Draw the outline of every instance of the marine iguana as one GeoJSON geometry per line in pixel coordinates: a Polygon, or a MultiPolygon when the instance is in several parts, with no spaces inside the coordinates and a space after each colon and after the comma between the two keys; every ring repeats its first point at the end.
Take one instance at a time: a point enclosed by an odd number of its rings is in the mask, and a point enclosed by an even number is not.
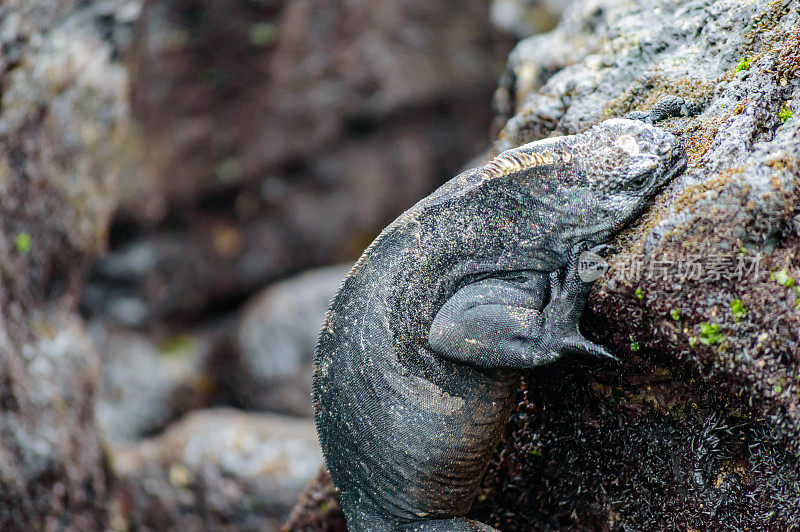
{"type": "Polygon", "coordinates": [[[671,116],[697,113],[693,103],[667,96],[648,113],[631,113],[631,119],[609,119],[580,134],[537,141],[502,153],[483,166],[461,173],[397,218],[369,246],[342,283],[329,308],[315,353],[313,397],[316,427],[333,483],[337,488],[350,531],[495,531],[483,523],[464,518],[509,416],[521,372],[568,354],[613,355],[581,336],[577,325],[592,285],[578,278],[578,258],[583,251],[608,252],[607,241],[638,216],[658,190],[685,168],[685,153],[677,137],[649,123],[671,116]]]}

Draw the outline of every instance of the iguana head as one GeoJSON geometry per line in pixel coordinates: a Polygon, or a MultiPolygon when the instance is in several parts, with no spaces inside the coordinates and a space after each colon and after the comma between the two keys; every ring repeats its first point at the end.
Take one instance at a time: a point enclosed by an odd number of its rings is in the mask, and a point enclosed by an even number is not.
{"type": "Polygon", "coordinates": [[[664,185],[683,171],[686,166],[686,155],[679,139],[665,130],[636,120],[612,119],[603,122],[580,134],[573,136],[572,151],[575,155],[573,171],[563,172],[569,176],[564,184],[564,200],[583,213],[583,220],[574,220],[572,229],[567,228],[563,239],[575,242],[584,239],[600,242],[605,241],[642,213],[648,203],[664,185]]]}
{"type": "MultiPolygon", "coordinates": [[[[668,182],[684,170],[686,165],[685,152],[678,138],[667,131],[637,120],[611,118],[580,134],[537,141],[502,153],[481,168],[478,175],[487,193],[495,197],[511,198],[508,208],[515,204],[528,208],[513,208],[517,227],[539,237],[530,241],[534,247],[548,249],[564,256],[573,245],[581,241],[606,242],[642,212],[651,198],[668,182]]],[[[498,202],[486,201],[493,205],[498,202]]]]}
{"type": "Polygon", "coordinates": [[[686,163],[685,152],[679,140],[669,132],[637,120],[611,119],[598,124],[585,133],[577,135],[574,149],[578,156],[582,171],[578,173],[578,185],[587,187],[596,194],[602,208],[624,222],[638,215],[648,200],[669,181],[685,169],[686,163]]]}

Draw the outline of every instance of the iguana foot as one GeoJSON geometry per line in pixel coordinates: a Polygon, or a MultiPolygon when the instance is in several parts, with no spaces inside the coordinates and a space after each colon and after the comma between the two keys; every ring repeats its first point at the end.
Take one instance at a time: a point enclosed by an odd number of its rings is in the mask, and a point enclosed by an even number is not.
{"type": "Polygon", "coordinates": [[[592,286],[592,282],[584,282],[579,275],[580,255],[588,250],[603,257],[614,251],[613,247],[607,244],[596,245],[591,242],[583,241],[574,245],[570,251],[567,266],[562,278],[562,270],[556,270],[550,273],[550,299],[543,311],[543,330],[545,337],[545,342],[551,349],[559,354],[580,354],[617,359],[603,347],[590,341],[581,335],[578,329],[578,323],[592,286]]]}
{"type": "Polygon", "coordinates": [[[563,339],[562,344],[564,350],[572,354],[586,355],[609,358],[617,362],[621,362],[618,358],[612,354],[602,346],[587,339],[578,333],[576,335],[563,339]]]}
{"type": "Polygon", "coordinates": [[[700,113],[700,106],[695,103],[676,96],[667,96],[659,100],[649,112],[641,111],[634,111],[628,114],[627,118],[633,120],[639,120],[649,124],[652,124],[665,119],[673,117],[688,116],[694,116],[700,113]]]}

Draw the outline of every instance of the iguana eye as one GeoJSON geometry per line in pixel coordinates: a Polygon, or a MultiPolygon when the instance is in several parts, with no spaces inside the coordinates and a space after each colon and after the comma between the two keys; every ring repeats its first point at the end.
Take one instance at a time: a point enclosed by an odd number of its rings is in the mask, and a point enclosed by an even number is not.
{"type": "Polygon", "coordinates": [[[642,173],[634,177],[629,183],[630,188],[638,190],[643,188],[649,181],[654,171],[650,170],[642,173]]]}

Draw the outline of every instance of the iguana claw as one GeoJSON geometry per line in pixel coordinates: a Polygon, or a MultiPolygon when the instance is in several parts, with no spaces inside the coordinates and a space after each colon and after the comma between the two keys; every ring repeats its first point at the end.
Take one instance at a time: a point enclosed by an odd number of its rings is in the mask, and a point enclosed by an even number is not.
{"type": "Polygon", "coordinates": [[[563,339],[563,344],[564,348],[575,354],[584,354],[599,357],[607,357],[617,362],[621,362],[617,357],[613,355],[601,345],[592,342],[579,334],[563,339]]]}

